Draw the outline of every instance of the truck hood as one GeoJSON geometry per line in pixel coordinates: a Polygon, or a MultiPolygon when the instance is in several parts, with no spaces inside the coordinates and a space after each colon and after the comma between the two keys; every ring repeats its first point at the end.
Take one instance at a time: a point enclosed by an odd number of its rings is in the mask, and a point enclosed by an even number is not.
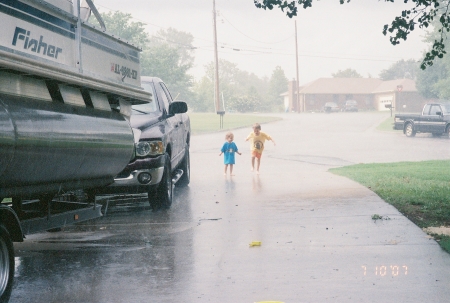
{"type": "Polygon", "coordinates": [[[137,114],[131,115],[130,120],[130,124],[132,128],[140,129],[142,132],[142,130],[151,126],[159,122],[160,121],[161,113],[150,113],[148,114],[137,114]]]}

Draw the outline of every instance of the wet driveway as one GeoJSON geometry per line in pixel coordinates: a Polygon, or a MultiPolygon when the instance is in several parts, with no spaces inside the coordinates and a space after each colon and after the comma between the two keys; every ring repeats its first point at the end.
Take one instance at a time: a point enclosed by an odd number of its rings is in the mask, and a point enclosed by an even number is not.
{"type": "Polygon", "coordinates": [[[223,175],[222,157],[218,157],[225,133],[193,136],[191,147],[192,184],[187,188],[176,188],[174,203],[169,211],[152,212],[143,196],[111,202],[106,217],[66,229],[61,232],[30,235],[24,243],[16,244],[16,276],[11,302],[85,302],[89,303],[136,302],[256,302],[263,301],[302,302],[448,302],[450,297],[450,255],[442,251],[438,244],[393,208],[369,190],[350,180],[326,172],[329,168],[358,163],[408,161],[450,158],[450,140],[423,135],[408,139],[400,133],[381,132],[374,129],[389,114],[370,113],[283,115],[284,121],[262,125],[262,130],[273,136],[277,143],[276,148],[268,141],[261,163],[261,174],[250,172],[249,146],[243,141],[251,129],[234,130],[236,144],[243,153],[237,160],[234,177],[223,175]],[[371,220],[373,214],[381,215],[389,220],[371,220]],[[251,241],[261,241],[261,246],[250,246],[251,241]]]}

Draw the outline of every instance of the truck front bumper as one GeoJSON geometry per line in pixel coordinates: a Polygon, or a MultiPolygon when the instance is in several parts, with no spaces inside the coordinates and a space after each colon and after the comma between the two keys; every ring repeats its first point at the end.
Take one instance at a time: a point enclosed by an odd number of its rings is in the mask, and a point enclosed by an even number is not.
{"type": "Polygon", "coordinates": [[[128,177],[117,177],[114,179],[114,183],[109,186],[112,187],[121,187],[144,186],[158,184],[160,183],[164,172],[164,167],[158,167],[160,168],[133,170],[128,177]]]}
{"type": "Polygon", "coordinates": [[[114,182],[107,187],[96,189],[96,193],[109,194],[129,193],[127,194],[144,193],[153,190],[158,186],[162,179],[164,172],[165,156],[163,155],[154,158],[135,159],[132,163],[131,161],[124,170],[114,178],[114,182]]]}

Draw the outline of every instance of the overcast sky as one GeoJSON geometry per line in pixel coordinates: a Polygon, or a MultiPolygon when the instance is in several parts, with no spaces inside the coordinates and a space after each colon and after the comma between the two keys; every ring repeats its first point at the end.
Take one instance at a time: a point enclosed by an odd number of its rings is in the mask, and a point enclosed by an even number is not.
{"type": "MultiPolygon", "coordinates": [[[[216,0],[216,8],[219,13],[217,25],[219,52],[219,57],[237,64],[239,68],[255,74],[261,77],[265,76],[270,77],[276,66],[281,66],[290,80],[296,77],[295,50],[295,30],[294,19],[297,23],[299,58],[299,73],[300,85],[322,77],[329,77],[337,71],[352,68],[365,77],[378,77],[381,71],[388,68],[397,61],[403,59],[413,59],[420,60],[423,52],[427,47],[422,41],[425,32],[417,28],[407,41],[395,46],[390,45],[389,38],[382,34],[383,24],[390,24],[395,17],[401,14],[402,8],[411,8],[411,4],[406,5],[401,1],[394,3],[372,0],[355,0],[340,6],[339,0],[329,0],[313,3],[313,7],[305,10],[301,8],[297,17],[290,19],[279,9],[267,11],[254,7],[253,0],[216,0]]],[[[95,4],[101,11],[118,10],[132,14],[134,21],[144,22],[150,36],[161,29],[172,28],[190,33],[195,37],[194,46],[197,47],[195,65],[190,72],[198,80],[204,73],[204,65],[214,60],[213,43],[212,0],[96,0],[95,4]]]]}

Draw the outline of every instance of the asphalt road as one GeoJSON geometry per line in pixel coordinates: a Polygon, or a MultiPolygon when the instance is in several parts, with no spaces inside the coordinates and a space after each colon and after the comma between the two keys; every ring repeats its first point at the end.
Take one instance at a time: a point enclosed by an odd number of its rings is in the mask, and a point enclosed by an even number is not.
{"type": "Polygon", "coordinates": [[[286,114],[283,121],[262,125],[262,130],[273,136],[278,145],[266,144],[259,176],[250,171],[250,156],[248,144],[243,141],[251,129],[234,130],[235,142],[244,155],[238,156],[233,177],[223,175],[223,158],[218,156],[224,140],[224,132],[193,137],[191,147],[192,178],[190,186],[184,189],[176,188],[176,198],[170,210],[153,212],[142,198],[110,204],[106,217],[55,233],[45,233],[29,236],[24,243],[16,244],[16,276],[11,302],[72,302],[103,303],[126,302],[244,302],[279,301],[287,303],[306,302],[450,302],[450,255],[446,253],[420,229],[368,189],[348,179],[328,173],[329,168],[359,163],[409,161],[450,158],[450,140],[423,135],[408,139],[399,132],[380,132],[374,128],[390,114],[372,113],[338,113],[334,114],[286,114]],[[371,220],[373,214],[378,214],[390,220],[371,220]],[[253,241],[261,241],[261,246],[248,246],[253,241]]]}

